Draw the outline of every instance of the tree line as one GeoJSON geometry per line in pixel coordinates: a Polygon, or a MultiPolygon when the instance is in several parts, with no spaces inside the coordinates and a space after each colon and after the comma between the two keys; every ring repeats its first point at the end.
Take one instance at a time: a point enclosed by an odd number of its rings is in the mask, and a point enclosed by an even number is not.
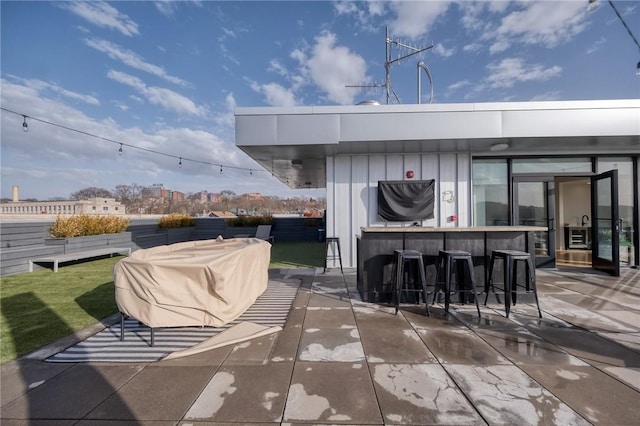
{"type": "Polygon", "coordinates": [[[159,214],[182,213],[194,216],[205,215],[212,211],[239,211],[245,214],[254,214],[265,215],[294,213],[305,214],[322,215],[326,206],[326,199],[305,197],[283,198],[272,196],[263,196],[257,197],[253,194],[237,194],[230,190],[224,190],[219,193],[220,200],[216,202],[202,200],[199,193],[185,195],[184,199],[179,201],[155,196],[154,191],[150,188],[135,184],[130,185],[117,185],[113,191],[104,188],[94,187],[86,187],[70,194],[70,199],[75,200],[86,200],[94,198],[114,198],[125,206],[128,214],[159,214]]]}

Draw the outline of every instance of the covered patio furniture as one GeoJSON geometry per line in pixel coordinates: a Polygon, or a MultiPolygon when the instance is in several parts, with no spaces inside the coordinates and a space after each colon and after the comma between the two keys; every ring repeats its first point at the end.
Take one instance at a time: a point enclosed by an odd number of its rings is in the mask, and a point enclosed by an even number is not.
{"type": "Polygon", "coordinates": [[[257,238],[237,238],[224,240],[220,237],[215,240],[185,242],[136,251],[129,257],[118,262],[114,268],[115,295],[118,308],[122,314],[133,318],[150,327],[212,326],[217,327],[233,321],[246,311],[267,288],[271,244],[257,238]]]}

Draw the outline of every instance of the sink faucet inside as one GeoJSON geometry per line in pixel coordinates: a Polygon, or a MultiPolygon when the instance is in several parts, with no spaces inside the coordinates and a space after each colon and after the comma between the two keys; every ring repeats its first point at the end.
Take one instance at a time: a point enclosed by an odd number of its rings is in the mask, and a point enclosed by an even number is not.
{"type": "Polygon", "coordinates": [[[585,214],[585,215],[582,216],[582,226],[586,226],[584,225],[589,222],[589,216],[585,214]]]}

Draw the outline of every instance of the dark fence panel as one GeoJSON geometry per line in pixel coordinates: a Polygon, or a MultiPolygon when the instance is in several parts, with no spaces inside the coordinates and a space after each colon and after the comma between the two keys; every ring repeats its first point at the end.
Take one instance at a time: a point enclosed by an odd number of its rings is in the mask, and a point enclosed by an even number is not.
{"type": "MultiPolygon", "coordinates": [[[[109,244],[132,248],[132,250],[142,249],[185,241],[214,239],[221,235],[225,238],[232,238],[237,235],[245,235],[254,236],[256,231],[257,227],[227,227],[224,218],[195,218],[195,227],[172,229],[162,229],[158,227],[158,219],[141,219],[133,218],[127,231],[132,239],[114,241],[109,244]]],[[[3,223],[0,229],[0,276],[9,275],[28,271],[29,259],[64,252],[64,247],[45,244],[45,240],[50,238],[49,229],[54,221],[43,221],[41,222],[19,222],[3,223]]],[[[286,218],[273,218],[271,234],[276,242],[318,241],[320,237],[320,230],[306,218],[288,217],[286,218]]]]}

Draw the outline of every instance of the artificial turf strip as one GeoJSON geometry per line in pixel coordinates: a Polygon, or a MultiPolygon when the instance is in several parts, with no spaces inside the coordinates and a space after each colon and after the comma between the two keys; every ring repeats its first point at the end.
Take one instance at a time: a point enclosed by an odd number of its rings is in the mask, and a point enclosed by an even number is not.
{"type": "Polygon", "coordinates": [[[86,262],[61,267],[56,274],[51,270],[43,270],[4,277],[0,279],[0,362],[4,363],[81,329],[117,312],[112,275],[113,266],[123,257],[118,256],[86,262]]]}
{"type": "MultiPolygon", "coordinates": [[[[97,322],[117,312],[112,274],[113,267],[123,256],[114,257],[63,265],[56,274],[50,269],[39,270],[0,278],[0,364],[21,356],[97,322]]],[[[275,242],[272,247],[270,268],[287,269],[324,266],[324,243],[312,242],[275,242]]]]}

